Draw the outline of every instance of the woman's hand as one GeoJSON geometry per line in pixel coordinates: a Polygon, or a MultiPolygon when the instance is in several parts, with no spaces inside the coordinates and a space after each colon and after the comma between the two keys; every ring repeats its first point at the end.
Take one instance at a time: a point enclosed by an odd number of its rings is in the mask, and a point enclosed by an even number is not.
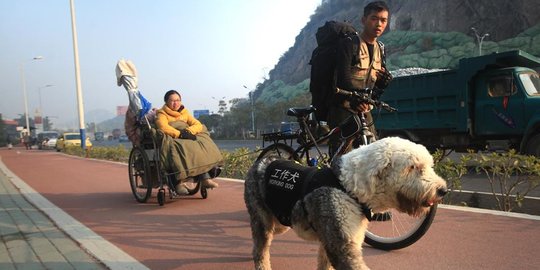
{"type": "Polygon", "coordinates": [[[184,139],[196,140],[196,136],[191,133],[191,132],[186,129],[184,129],[180,131],[180,135],[179,138],[184,139]]]}

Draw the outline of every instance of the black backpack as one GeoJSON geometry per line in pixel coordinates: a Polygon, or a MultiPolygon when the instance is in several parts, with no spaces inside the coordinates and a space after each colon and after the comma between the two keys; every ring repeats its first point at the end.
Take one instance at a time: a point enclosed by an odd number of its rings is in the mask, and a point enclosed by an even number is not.
{"type": "MultiPolygon", "coordinates": [[[[319,27],[316,33],[317,46],[314,50],[309,64],[311,65],[310,82],[310,90],[312,97],[312,105],[316,108],[315,115],[317,121],[327,121],[327,115],[336,86],[336,55],[338,45],[341,39],[350,38],[354,41],[353,54],[353,59],[357,61],[360,47],[360,37],[356,30],[350,23],[346,22],[327,21],[322,27],[319,27]]],[[[386,66],[386,57],[383,42],[377,41],[381,50],[381,54],[383,66],[386,66]]],[[[353,62],[351,65],[357,64],[353,62]]]]}
{"type": "MultiPolygon", "coordinates": [[[[315,115],[317,121],[326,121],[326,118],[334,90],[336,86],[336,72],[335,74],[337,48],[340,40],[344,38],[353,38],[357,40],[358,48],[353,50],[358,54],[359,45],[359,38],[356,29],[350,23],[344,22],[328,21],[321,27],[319,27],[316,33],[317,46],[312,53],[310,62],[311,68],[310,79],[310,90],[312,97],[312,105],[316,108],[315,115]]],[[[357,57],[352,58],[357,60],[357,57]]]]}

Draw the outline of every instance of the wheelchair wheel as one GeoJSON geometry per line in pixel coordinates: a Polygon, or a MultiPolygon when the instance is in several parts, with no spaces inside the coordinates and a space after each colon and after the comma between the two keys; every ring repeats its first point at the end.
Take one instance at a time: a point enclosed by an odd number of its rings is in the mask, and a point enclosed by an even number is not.
{"type": "Polygon", "coordinates": [[[188,180],[183,182],[184,187],[187,189],[188,193],[185,195],[183,196],[190,196],[195,194],[198,193],[202,186],[201,182],[197,181],[192,180],[194,179],[190,179],[188,180]]]}
{"type": "Polygon", "coordinates": [[[208,192],[206,187],[201,187],[201,190],[200,190],[202,198],[205,199],[208,197],[208,192]]]}
{"type": "Polygon", "coordinates": [[[160,188],[157,195],[158,204],[161,206],[163,206],[165,201],[165,190],[162,188],[160,188]]]}
{"type": "Polygon", "coordinates": [[[375,214],[374,219],[369,224],[366,233],[364,241],[365,242],[375,248],[383,250],[392,250],[404,248],[418,241],[427,231],[432,223],[436,213],[437,207],[435,203],[430,209],[428,213],[422,216],[416,217],[412,217],[407,214],[396,211],[398,210],[392,209],[383,213],[375,214]]]}
{"type": "Polygon", "coordinates": [[[148,158],[146,154],[142,149],[138,147],[134,147],[130,153],[128,164],[129,177],[131,189],[134,196],[137,201],[141,203],[145,203],[151,195],[152,189],[152,182],[150,178],[150,166],[148,158]]]}

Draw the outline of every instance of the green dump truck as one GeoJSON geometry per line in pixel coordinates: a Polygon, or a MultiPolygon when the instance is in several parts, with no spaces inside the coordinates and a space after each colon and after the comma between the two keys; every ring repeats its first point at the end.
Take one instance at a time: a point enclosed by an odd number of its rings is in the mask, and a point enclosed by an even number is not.
{"type": "Polygon", "coordinates": [[[374,112],[375,122],[380,137],[395,136],[406,138],[424,145],[429,149],[451,149],[461,152],[468,150],[497,150],[516,149],[522,153],[540,156],[540,80],[537,71],[540,66],[540,59],[523,51],[518,50],[461,59],[457,69],[399,77],[394,79],[383,95],[382,100],[397,108],[397,112],[374,112]]]}

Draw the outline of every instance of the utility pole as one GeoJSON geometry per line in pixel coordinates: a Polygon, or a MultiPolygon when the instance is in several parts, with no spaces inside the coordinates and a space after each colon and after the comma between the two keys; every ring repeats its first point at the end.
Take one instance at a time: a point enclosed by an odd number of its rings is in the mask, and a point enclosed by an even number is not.
{"type": "Polygon", "coordinates": [[[248,86],[243,85],[244,88],[248,90],[249,92],[248,93],[251,104],[251,119],[252,129],[253,135],[255,135],[255,131],[254,116],[254,91],[249,91],[250,90],[246,87],[248,86]]]}
{"type": "Polygon", "coordinates": [[[78,50],[77,33],[76,28],[75,9],[74,5],[73,0],[70,0],[71,21],[74,56],[75,71],[76,83],[76,89],[78,109],[79,120],[79,124],[81,139],[81,148],[86,151],[86,136],[84,116],[84,111],[81,82],[80,75],[80,70],[78,50]]]}
{"type": "MultiPolygon", "coordinates": [[[[24,69],[24,61],[20,63],[20,71],[21,75],[22,87],[24,99],[25,114],[26,128],[26,132],[29,137],[31,134],[30,124],[29,121],[28,104],[26,88],[26,83],[24,69]]],[[[39,60],[43,59],[43,57],[41,56],[37,56],[28,61],[39,60]]]]}

